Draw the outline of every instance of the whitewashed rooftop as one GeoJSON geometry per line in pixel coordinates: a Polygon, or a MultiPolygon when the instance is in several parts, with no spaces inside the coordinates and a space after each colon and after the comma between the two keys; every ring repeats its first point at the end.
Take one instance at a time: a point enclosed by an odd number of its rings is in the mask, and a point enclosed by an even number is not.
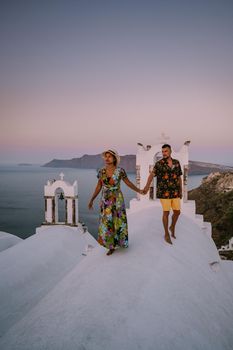
{"type": "Polygon", "coordinates": [[[64,349],[75,350],[140,350],[191,350],[233,350],[233,262],[221,261],[216,248],[210,236],[209,226],[203,224],[201,217],[195,217],[192,202],[184,205],[182,214],[178,222],[176,232],[177,238],[172,246],[164,241],[160,206],[155,203],[148,205],[133,200],[128,211],[129,231],[129,248],[118,250],[111,256],[105,256],[106,250],[99,246],[82,255],[87,243],[83,238],[88,236],[88,243],[93,244],[88,234],[83,234],[64,228],[54,227],[39,233],[0,253],[0,298],[1,302],[0,319],[1,335],[0,346],[1,350],[37,350],[41,349],[58,350],[64,349]]]}

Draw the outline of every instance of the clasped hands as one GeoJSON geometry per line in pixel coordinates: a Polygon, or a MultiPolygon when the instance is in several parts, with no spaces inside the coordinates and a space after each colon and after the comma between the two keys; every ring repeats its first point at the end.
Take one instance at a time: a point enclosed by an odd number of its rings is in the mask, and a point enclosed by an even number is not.
{"type": "Polygon", "coordinates": [[[143,195],[147,194],[148,190],[148,188],[147,190],[145,186],[144,189],[140,190],[140,192],[139,193],[143,195]]]}

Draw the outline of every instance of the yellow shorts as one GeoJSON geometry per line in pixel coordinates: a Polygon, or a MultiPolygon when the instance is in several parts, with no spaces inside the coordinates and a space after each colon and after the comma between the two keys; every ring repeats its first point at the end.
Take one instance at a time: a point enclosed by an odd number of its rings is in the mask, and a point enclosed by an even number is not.
{"type": "Polygon", "coordinates": [[[161,205],[162,203],[163,211],[170,211],[171,207],[174,210],[180,210],[181,207],[180,202],[180,198],[175,198],[171,199],[160,199],[161,205]]]}

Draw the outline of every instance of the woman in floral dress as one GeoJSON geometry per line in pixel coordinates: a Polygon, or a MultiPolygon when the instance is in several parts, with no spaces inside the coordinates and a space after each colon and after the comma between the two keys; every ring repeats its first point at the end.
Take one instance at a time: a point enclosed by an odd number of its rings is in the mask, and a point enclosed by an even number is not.
{"type": "Polygon", "coordinates": [[[120,181],[123,180],[128,187],[139,193],[143,194],[142,190],[138,189],[128,178],[124,168],[118,167],[120,158],[116,151],[112,150],[108,150],[102,153],[106,166],[99,170],[97,177],[98,177],[98,183],[91,199],[88,205],[89,209],[92,209],[94,200],[102,189],[102,193],[100,205],[100,221],[98,235],[98,242],[100,244],[108,249],[107,255],[111,255],[114,251],[116,247],[128,247],[128,232],[127,219],[124,198],[120,188],[120,181]]]}

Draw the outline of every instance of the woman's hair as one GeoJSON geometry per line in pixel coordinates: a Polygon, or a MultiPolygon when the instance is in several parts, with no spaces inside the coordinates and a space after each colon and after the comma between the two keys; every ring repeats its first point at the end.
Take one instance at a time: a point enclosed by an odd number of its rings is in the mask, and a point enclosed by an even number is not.
{"type": "Polygon", "coordinates": [[[117,160],[115,156],[113,155],[114,160],[113,161],[114,166],[118,165],[117,164],[117,160]]]}

